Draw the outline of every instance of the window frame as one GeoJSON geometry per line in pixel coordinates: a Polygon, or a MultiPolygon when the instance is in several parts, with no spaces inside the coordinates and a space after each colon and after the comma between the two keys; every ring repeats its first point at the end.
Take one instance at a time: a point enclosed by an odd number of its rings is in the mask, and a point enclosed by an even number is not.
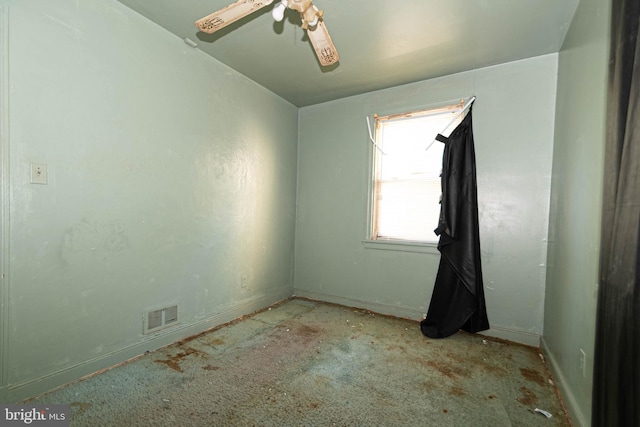
{"type": "Polygon", "coordinates": [[[379,129],[382,122],[408,119],[427,116],[446,114],[451,114],[453,120],[448,129],[452,128],[456,119],[460,119],[460,113],[464,106],[464,99],[450,102],[413,109],[407,112],[397,112],[384,115],[372,114],[368,116],[373,118],[373,128],[370,140],[367,160],[368,164],[368,182],[366,236],[362,241],[365,248],[372,249],[439,254],[437,241],[431,242],[426,241],[384,238],[374,238],[375,229],[377,169],[379,160],[378,150],[380,152],[379,137],[379,129]]]}

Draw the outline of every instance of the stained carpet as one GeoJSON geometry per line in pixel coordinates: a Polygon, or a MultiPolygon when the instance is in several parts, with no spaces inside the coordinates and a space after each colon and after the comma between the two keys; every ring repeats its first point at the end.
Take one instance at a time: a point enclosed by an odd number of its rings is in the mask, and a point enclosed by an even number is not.
{"type": "Polygon", "coordinates": [[[123,365],[30,400],[29,403],[70,404],[72,412],[71,426],[456,426],[565,426],[570,425],[549,373],[537,349],[460,332],[441,341],[423,337],[417,322],[377,315],[368,311],[300,299],[292,299],[224,326],[143,356],[123,365]],[[535,411],[536,407],[550,412],[551,419],[535,411]]]}

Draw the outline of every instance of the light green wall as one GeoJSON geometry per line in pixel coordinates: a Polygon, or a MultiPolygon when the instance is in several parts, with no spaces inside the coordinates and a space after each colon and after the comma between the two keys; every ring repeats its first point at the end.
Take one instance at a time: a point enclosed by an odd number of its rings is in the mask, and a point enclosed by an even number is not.
{"type": "Polygon", "coordinates": [[[550,220],[548,266],[543,339],[542,344],[574,421],[579,426],[590,426],[592,378],[601,224],[605,119],[609,29],[609,4],[600,0],[581,0],[559,56],[559,70],[550,220]],[[585,376],[580,365],[580,348],[586,352],[585,376]]]}
{"type": "Polygon", "coordinates": [[[9,168],[8,221],[2,224],[9,237],[2,296],[2,400],[18,400],[258,309],[292,294],[297,146],[297,108],[112,0],[0,0],[9,17],[9,112],[2,111],[11,129],[2,146],[11,151],[2,168],[9,168]],[[142,336],[142,310],[178,302],[180,326],[156,337],[142,336]],[[48,164],[49,185],[29,184],[29,163],[48,164]]]}
{"type": "Polygon", "coordinates": [[[424,253],[370,249],[361,242],[367,235],[367,207],[370,176],[369,163],[372,147],[368,138],[365,117],[374,113],[383,114],[414,110],[476,94],[474,128],[476,147],[481,244],[487,307],[492,329],[488,334],[536,345],[543,330],[543,313],[548,220],[556,89],[557,53],[374,92],[302,108],[299,115],[298,182],[298,207],[296,233],[295,293],[397,315],[418,318],[427,310],[439,261],[438,252],[424,253]]]}

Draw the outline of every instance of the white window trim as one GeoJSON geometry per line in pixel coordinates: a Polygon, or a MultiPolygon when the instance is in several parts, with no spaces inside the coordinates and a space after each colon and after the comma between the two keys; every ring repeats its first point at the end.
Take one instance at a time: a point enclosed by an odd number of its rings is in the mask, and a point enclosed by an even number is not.
{"type": "Polygon", "coordinates": [[[376,240],[366,239],[362,241],[363,246],[368,249],[383,250],[424,253],[433,254],[440,254],[437,248],[438,244],[434,243],[402,240],[390,240],[378,239],[376,240]]]}

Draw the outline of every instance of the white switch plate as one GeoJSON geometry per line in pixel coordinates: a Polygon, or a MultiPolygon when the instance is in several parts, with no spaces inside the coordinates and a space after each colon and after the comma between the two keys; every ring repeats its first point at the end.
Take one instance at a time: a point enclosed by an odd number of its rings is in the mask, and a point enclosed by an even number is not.
{"type": "Polygon", "coordinates": [[[46,164],[42,164],[30,163],[30,182],[33,184],[44,184],[44,185],[48,184],[48,173],[46,164]]]}

